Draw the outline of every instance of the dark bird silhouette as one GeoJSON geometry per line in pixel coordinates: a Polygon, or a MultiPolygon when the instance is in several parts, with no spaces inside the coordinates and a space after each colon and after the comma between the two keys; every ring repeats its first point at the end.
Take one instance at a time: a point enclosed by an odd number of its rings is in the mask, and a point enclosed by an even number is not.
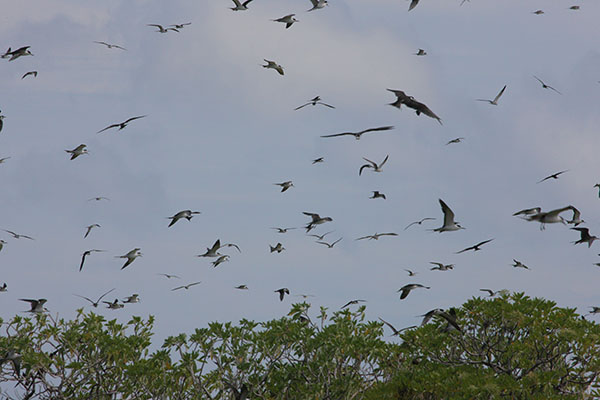
{"type": "Polygon", "coordinates": [[[383,127],[371,128],[357,132],[346,132],[321,136],[322,138],[326,138],[344,136],[354,136],[356,140],[359,140],[363,134],[370,132],[377,132],[390,130],[394,128],[393,126],[381,126],[383,127]]]}
{"type": "Polygon", "coordinates": [[[455,254],[459,254],[470,250],[476,251],[480,251],[481,250],[480,247],[481,246],[492,241],[495,239],[490,239],[478,243],[478,244],[471,246],[455,253],[455,254]]]}
{"type": "Polygon", "coordinates": [[[413,289],[420,288],[430,289],[430,287],[419,284],[407,284],[398,290],[397,292],[401,292],[400,300],[401,298],[401,300],[406,298],[413,289]]]}
{"type": "Polygon", "coordinates": [[[310,105],[314,106],[318,104],[321,105],[325,106],[329,108],[335,109],[335,107],[329,104],[322,102],[320,96],[317,96],[315,97],[304,104],[295,108],[294,110],[298,110],[303,108],[306,106],[310,105]]]}
{"type": "Polygon", "coordinates": [[[564,173],[570,171],[568,170],[564,170],[550,175],[537,182],[537,183],[541,183],[547,180],[552,179],[558,179],[560,175],[564,173]]]}
{"type": "Polygon", "coordinates": [[[548,89],[550,89],[559,94],[563,94],[561,93],[553,87],[546,84],[539,78],[537,76],[533,75],[534,78],[541,84],[543,88],[548,89]]]}
{"type": "Polygon", "coordinates": [[[284,297],[287,293],[288,296],[290,293],[289,289],[287,288],[280,288],[280,289],[273,291],[279,293],[280,302],[281,301],[283,301],[284,297]]]}
{"type": "Polygon", "coordinates": [[[143,116],[138,116],[130,118],[123,122],[110,125],[96,133],[100,133],[112,128],[120,128],[117,130],[121,130],[123,129],[131,122],[138,119],[146,117],[146,115],[141,115],[143,116]]]}
{"type": "Polygon", "coordinates": [[[115,290],[115,288],[112,289],[105,293],[100,296],[97,301],[94,301],[87,297],[75,294],[74,295],[76,296],[84,299],[91,303],[91,305],[95,308],[97,308],[101,300],[108,294],[115,290]]]}
{"type": "Polygon", "coordinates": [[[395,94],[397,98],[395,102],[388,104],[400,109],[403,104],[406,106],[415,110],[417,115],[423,114],[437,120],[443,126],[441,118],[436,115],[427,105],[418,101],[412,96],[407,96],[404,91],[399,90],[387,89],[389,91],[395,94]]]}

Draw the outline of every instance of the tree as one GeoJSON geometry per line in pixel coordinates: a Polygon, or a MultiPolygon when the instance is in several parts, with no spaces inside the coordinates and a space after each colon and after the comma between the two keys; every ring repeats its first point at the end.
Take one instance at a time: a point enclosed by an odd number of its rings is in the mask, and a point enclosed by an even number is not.
{"type": "Polygon", "coordinates": [[[424,326],[400,333],[398,342],[383,339],[383,324],[365,320],[365,307],[329,313],[324,307],[313,320],[309,315],[310,304],[294,304],[287,317],[259,323],[242,319],[238,324],[213,322],[189,335],[182,334],[167,338],[160,349],[150,353],[153,318],[145,320],[135,316],[125,325],[80,310],[76,318],[68,321],[41,314],[31,318],[15,317],[4,326],[0,342],[0,385],[6,398],[67,399],[399,399],[489,399],[504,398],[519,399],[590,398],[598,396],[600,326],[579,317],[572,309],[560,308],[550,301],[514,294],[488,300],[473,298],[454,311],[439,312],[424,326]],[[446,321],[455,317],[459,331],[446,321]]]}

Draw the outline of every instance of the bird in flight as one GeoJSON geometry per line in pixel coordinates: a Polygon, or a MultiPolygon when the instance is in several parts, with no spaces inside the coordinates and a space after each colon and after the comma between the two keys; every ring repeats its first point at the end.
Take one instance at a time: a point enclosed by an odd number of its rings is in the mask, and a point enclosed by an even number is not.
{"type": "Polygon", "coordinates": [[[326,0],[310,0],[313,7],[306,11],[311,11],[324,8],[324,7],[328,5],[328,1],[326,0]]]}
{"type": "Polygon", "coordinates": [[[316,243],[322,244],[327,246],[330,249],[334,247],[335,245],[336,244],[342,240],[344,238],[340,238],[332,243],[331,244],[323,241],[316,241],[316,243]]]}
{"type": "Polygon", "coordinates": [[[82,257],[79,270],[81,272],[83,268],[86,257],[90,255],[93,252],[104,252],[105,250],[92,249],[90,250],[86,250],[82,255],[82,257]]]}
{"type": "Polygon", "coordinates": [[[270,60],[265,59],[263,60],[267,63],[266,65],[262,65],[263,67],[268,69],[272,69],[276,70],[279,74],[283,76],[284,75],[284,71],[282,66],[278,64],[274,61],[270,61],[270,60]]]}
{"type": "Polygon", "coordinates": [[[582,228],[574,227],[576,228],[571,228],[572,230],[576,230],[580,232],[580,239],[572,243],[577,244],[584,243],[588,243],[588,248],[590,248],[594,241],[600,238],[590,235],[589,233],[589,229],[587,228],[582,228]]]}
{"type": "Polygon", "coordinates": [[[25,238],[30,240],[34,240],[35,239],[31,237],[26,235],[18,234],[14,232],[9,230],[4,230],[4,229],[2,230],[8,233],[15,239],[25,238]]]}
{"type": "Polygon", "coordinates": [[[138,116],[130,118],[123,122],[110,125],[96,133],[100,133],[112,128],[120,128],[117,130],[121,130],[125,128],[128,124],[129,123],[135,120],[146,117],[146,115],[141,115],[143,116],[138,116]]]}
{"type": "Polygon", "coordinates": [[[279,294],[280,301],[283,301],[284,297],[287,293],[288,296],[290,293],[289,289],[287,288],[281,288],[279,289],[274,291],[274,292],[278,292],[279,294]]]}
{"type": "Polygon", "coordinates": [[[459,143],[466,138],[462,137],[459,137],[454,139],[453,139],[447,142],[446,145],[454,144],[459,143]]]}
{"type": "Polygon", "coordinates": [[[175,28],[165,28],[162,26],[158,24],[147,24],[147,26],[157,27],[156,28],[158,29],[154,32],[167,33],[168,33],[169,30],[177,32],[179,32],[179,30],[175,28]]]}
{"type": "Polygon", "coordinates": [[[419,284],[407,284],[398,290],[397,292],[401,292],[400,300],[404,299],[408,296],[411,291],[417,288],[421,288],[430,289],[430,287],[419,284]]]}
{"type": "Polygon", "coordinates": [[[346,132],[321,136],[322,138],[326,138],[344,136],[354,136],[355,140],[359,140],[363,134],[370,132],[374,132],[385,131],[390,130],[394,128],[393,126],[382,126],[384,127],[370,128],[362,131],[356,132],[346,132]]]}
{"type": "Polygon", "coordinates": [[[450,264],[444,265],[443,263],[435,262],[431,262],[429,263],[437,266],[435,267],[430,268],[430,270],[448,271],[454,268],[454,264],[450,264]]]}
{"type": "Polygon", "coordinates": [[[456,231],[461,229],[465,229],[459,223],[454,221],[455,215],[454,213],[447,205],[442,199],[438,199],[444,216],[444,221],[443,226],[439,228],[433,229],[434,232],[439,232],[456,231]]]}
{"type": "Polygon", "coordinates": [[[134,249],[130,251],[124,255],[120,256],[115,256],[115,258],[123,258],[127,259],[125,263],[121,268],[121,270],[122,270],[131,264],[137,257],[141,257],[142,253],[140,252],[140,248],[134,248],[134,249]]]}
{"type": "Polygon", "coordinates": [[[193,215],[201,214],[202,213],[198,211],[185,210],[178,212],[174,215],[172,217],[168,217],[166,218],[171,219],[171,221],[168,226],[169,228],[173,225],[179,220],[183,218],[187,219],[189,222],[193,217],[193,215]]]}
{"type": "Polygon", "coordinates": [[[126,297],[123,301],[123,303],[140,303],[139,294],[133,294],[130,296],[126,297]]]}
{"type": "Polygon", "coordinates": [[[325,236],[335,231],[330,231],[321,235],[313,234],[306,235],[309,236],[314,237],[318,239],[319,240],[323,241],[325,236]]]}
{"type": "Polygon", "coordinates": [[[86,227],[86,232],[84,236],[84,238],[88,238],[87,237],[90,233],[93,228],[97,228],[102,227],[98,224],[94,223],[86,227]]]}
{"type": "Polygon", "coordinates": [[[88,201],[98,201],[105,200],[110,201],[110,199],[106,197],[100,196],[98,197],[94,197],[87,200],[88,201]]]}
{"type": "Polygon", "coordinates": [[[425,314],[420,315],[424,317],[422,321],[421,326],[425,325],[432,317],[437,316],[442,318],[459,331],[461,331],[460,327],[456,321],[456,316],[455,312],[453,308],[448,312],[438,308],[430,311],[425,314]]]}
{"type": "Polygon", "coordinates": [[[70,160],[74,160],[75,159],[79,156],[85,154],[89,154],[87,149],[86,148],[86,144],[81,144],[72,150],[66,150],[64,151],[70,154],[71,154],[70,160]]]}
{"type": "Polygon", "coordinates": [[[411,326],[398,330],[392,325],[388,322],[384,320],[381,318],[379,318],[380,320],[381,321],[390,328],[393,332],[392,336],[398,336],[399,334],[405,330],[416,328],[416,326],[411,326]]]}
{"type": "Polygon", "coordinates": [[[411,0],[411,5],[410,3],[408,11],[410,11],[415,8],[418,4],[420,0],[411,0]]]}
{"type": "Polygon", "coordinates": [[[525,218],[528,221],[535,221],[540,222],[540,230],[545,230],[545,224],[550,223],[558,223],[567,224],[564,218],[560,216],[561,213],[573,209],[574,207],[569,205],[565,207],[549,211],[550,212],[541,212],[537,214],[529,215],[525,218]]]}
{"type": "Polygon", "coordinates": [[[283,17],[276,19],[270,21],[284,23],[286,24],[286,29],[290,28],[295,22],[299,22],[299,20],[295,18],[295,14],[290,14],[283,17]]]}
{"type": "Polygon", "coordinates": [[[500,98],[504,92],[507,86],[505,85],[501,90],[496,96],[493,100],[483,99],[475,99],[478,101],[488,102],[489,104],[494,105],[498,105],[498,102],[500,98]]]}
{"type": "Polygon", "coordinates": [[[188,290],[191,287],[197,285],[201,283],[201,281],[197,281],[186,285],[179,286],[175,288],[171,289],[171,291],[175,291],[180,289],[184,289],[188,290]]]}
{"type": "Polygon", "coordinates": [[[294,227],[285,228],[273,227],[271,229],[277,230],[278,232],[276,233],[281,233],[281,234],[285,233],[289,230],[298,229],[294,227]]]}
{"type": "Polygon", "coordinates": [[[515,268],[519,268],[528,269],[530,268],[526,266],[526,265],[519,261],[515,259],[513,259],[513,263],[515,263],[511,265],[515,268]]]}
{"type": "Polygon", "coordinates": [[[281,243],[279,242],[274,246],[268,246],[270,247],[270,251],[271,253],[275,252],[280,253],[285,249],[281,243]]]}
{"type": "Polygon", "coordinates": [[[213,267],[215,268],[217,267],[222,263],[229,261],[230,256],[228,255],[220,255],[216,260],[212,262],[213,267]]]}
{"type": "Polygon", "coordinates": [[[372,168],[374,173],[375,172],[382,172],[382,169],[386,162],[388,161],[389,155],[386,155],[385,159],[379,165],[376,163],[364,157],[362,158],[370,164],[365,164],[360,167],[359,172],[359,176],[360,176],[364,168],[372,168]]]}
{"type": "Polygon", "coordinates": [[[422,56],[428,55],[427,54],[427,52],[423,49],[419,48],[417,53],[413,53],[413,55],[422,56]]]}
{"type": "Polygon", "coordinates": [[[107,304],[107,308],[112,309],[119,309],[124,308],[124,304],[119,303],[119,299],[115,299],[114,302],[103,301],[104,304],[107,304]]]}
{"type": "Polygon", "coordinates": [[[408,269],[403,269],[408,272],[408,274],[410,277],[415,276],[416,276],[417,272],[414,272],[408,269]]]}
{"type": "Polygon", "coordinates": [[[357,304],[361,302],[366,302],[366,300],[359,299],[353,300],[352,300],[348,302],[340,308],[343,309],[351,305],[353,305],[357,304]]]}
{"type": "Polygon", "coordinates": [[[372,235],[369,235],[365,236],[355,239],[356,240],[362,240],[366,239],[373,240],[377,240],[382,236],[398,236],[398,234],[396,233],[391,232],[389,233],[376,233],[372,235]]]}
{"type": "Polygon", "coordinates": [[[499,294],[500,294],[501,291],[494,291],[490,289],[478,289],[481,291],[486,292],[490,295],[487,297],[494,297],[499,294]]]}
{"type": "Polygon", "coordinates": [[[407,96],[404,91],[399,90],[387,89],[389,91],[393,93],[397,98],[395,102],[388,104],[395,107],[401,109],[402,103],[406,106],[415,110],[417,115],[423,114],[437,120],[443,126],[441,118],[436,115],[427,105],[418,101],[412,96],[407,96]]]}
{"type": "Polygon", "coordinates": [[[100,296],[97,301],[94,301],[87,297],[75,294],[74,295],[78,297],[82,298],[90,302],[93,307],[96,308],[97,308],[101,300],[108,294],[115,290],[115,288],[112,289],[105,293],[100,296]]]}
{"type": "Polygon", "coordinates": [[[381,193],[378,191],[372,191],[373,195],[369,197],[369,199],[373,199],[382,198],[385,200],[386,198],[385,194],[381,193]]]}
{"type": "Polygon", "coordinates": [[[548,89],[550,89],[559,94],[563,94],[561,93],[553,87],[546,84],[539,78],[537,76],[533,75],[534,78],[541,84],[543,88],[548,89]]]}
{"type": "Polygon", "coordinates": [[[177,29],[182,29],[186,26],[191,25],[191,22],[187,23],[177,24],[168,25],[174,27],[177,29]]]}
{"type": "Polygon", "coordinates": [[[13,61],[22,56],[33,55],[30,50],[29,51],[30,46],[25,46],[13,51],[12,52],[10,47],[1,57],[6,58],[10,57],[9,61],[13,61]]]}
{"type": "Polygon", "coordinates": [[[244,284],[240,285],[237,286],[233,288],[235,289],[242,290],[249,290],[248,286],[244,284]]]}
{"type": "Polygon", "coordinates": [[[160,273],[156,274],[159,275],[166,277],[168,279],[175,278],[180,279],[180,277],[176,275],[172,274],[160,273]]]}
{"type": "Polygon", "coordinates": [[[570,171],[568,170],[564,170],[550,175],[537,182],[538,184],[550,179],[558,179],[560,175],[564,173],[570,171]]]}
{"type": "Polygon", "coordinates": [[[284,181],[286,182],[279,183],[275,183],[272,185],[276,185],[282,187],[281,192],[284,192],[288,190],[289,188],[294,186],[292,182],[293,181],[284,181]]]}
{"type": "Polygon", "coordinates": [[[0,164],[4,163],[5,161],[11,158],[12,157],[2,157],[4,158],[0,158],[0,164]]]}
{"type": "Polygon", "coordinates": [[[538,15],[540,15],[544,14],[544,11],[540,9],[537,10],[531,13],[538,15]]]}
{"type": "Polygon", "coordinates": [[[218,238],[211,248],[207,248],[207,251],[203,254],[197,256],[200,257],[218,257],[223,255],[217,252],[219,250],[221,246],[220,241],[218,238]]]}
{"type": "Polygon", "coordinates": [[[477,243],[477,244],[466,248],[462,250],[455,253],[455,254],[459,254],[470,250],[476,251],[480,251],[481,250],[480,247],[481,246],[490,242],[495,239],[490,239],[477,243]]]}
{"type": "Polygon", "coordinates": [[[334,109],[335,109],[335,107],[326,103],[322,102],[320,96],[317,96],[315,97],[304,104],[295,108],[294,110],[298,110],[305,107],[306,106],[310,105],[315,106],[318,104],[334,109]]]}
{"type": "Polygon", "coordinates": [[[42,313],[48,310],[46,309],[45,309],[44,305],[47,301],[48,300],[43,298],[41,299],[19,299],[20,301],[29,302],[31,307],[27,312],[36,313],[42,313]]]}
{"type": "Polygon", "coordinates": [[[28,76],[30,76],[37,77],[38,73],[37,71],[31,71],[27,72],[23,75],[21,79],[23,79],[28,76]]]}
{"type": "Polygon", "coordinates": [[[109,49],[116,48],[116,49],[120,49],[126,51],[126,49],[118,45],[112,44],[106,43],[108,42],[100,41],[94,41],[94,43],[100,44],[105,46],[109,49]]]}
{"type": "Polygon", "coordinates": [[[320,158],[313,159],[312,162],[313,166],[315,164],[324,162],[324,157],[318,157],[320,158]]]}
{"type": "Polygon", "coordinates": [[[230,9],[234,11],[243,11],[248,10],[247,6],[252,0],[248,0],[243,3],[242,3],[238,0],[231,0],[234,2],[235,6],[236,7],[230,8],[230,9]]]}
{"type": "Polygon", "coordinates": [[[421,219],[420,221],[416,221],[411,223],[404,228],[404,230],[406,230],[410,227],[416,224],[421,225],[422,225],[423,222],[429,220],[435,220],[435,218],[426,217],[426,218],[421,219]]]}
{"type": "MultiPolygon", "coordinates": [[[[305,226],[307,234],[311,230],[317,225],[332,221],[332,217],[320,217],[319,214],[306,212],[303,212],[303,214],[311,217],[312,221],[305,226]]],[[[321,237],[320,240],[324,240],[321,237]]]]}

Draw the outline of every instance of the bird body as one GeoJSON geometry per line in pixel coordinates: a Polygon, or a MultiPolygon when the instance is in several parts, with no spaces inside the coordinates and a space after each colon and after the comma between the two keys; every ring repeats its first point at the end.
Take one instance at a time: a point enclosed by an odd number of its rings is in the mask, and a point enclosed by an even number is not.
{"type": "Polygon", "coordinates": [[[292,182],[293,181],[284,181],[286,182],[279,183],[275,183],[273,184],[279,186],[282,188],[281,191],[282,192],[284,192],[288,190],[289,188],[294,186],[292,182]]]}
{"type": "Polygon", "coordinates": [[[123,303],[140,303],[139,294],[133,294],[130,296],[126,297],[123,301],[123,303]]]}
{"type": "Polygon", "coordinates": [[[98,41],[94,41],[94,43],[101,44],[105,46],[109,49],[116,48],[116,49],[120,49],[126,51],[126,49],[118,45],[112,44],[106,43],[108,42],[98,41]]]}
{"type": "Polygon", "coordinates": [[[431,262],[429,263],[437,266],[435,267],[430,268],[430,270],[448,271],[449,270],[453,269],[454,265],[455,264],[450,264],[444,265],[443,263],[435,262],[431,262]]]}
{"type": "Polygon", "coordinates": [[[447,205],[442,199],[438,199],[444,216],[444,222],[443,226],[439,228],[433,229],[434,232],[440,232],[456,231],[461,229],[465,229],[459,223],[454,221],[455,215],[454,213],[447,205]]]}
{"type": "MultiPolygon", "coordinates": [[[[332,221],[332,217],[320,217],[319,214],[306,212],[303,212],[304,215],[310,216],[313,220],[305,227],[307,230],[307,234],[311,230],[317,225],[332,221]]],[[[321,237],[320,240],[324,240],[321,237]]]]}
{"type": "Polygon", "coordinates": [[[279,293],[280,302],[281,301],[283,301],[284,297],[287,293],[288,296],[290,293],[289,289],[287,288],[280,288],[280,289],[273,291],[279,293]]]}
{"type": "Polygon", "coordinates": [[[31,307],[27,312],[36,313],[42,313],[46,311],[47,311],[44,306],[44,305],[47,301],[47,299],[42,298],[40,299],[18,299],[21,301],[29,302],[31,307]]]}
{"type": "Polygon", "coordinates": [[[140,248],[134,248],[134,249],[130,251],[124,255],[120,256],[115,256],[115,258],[123,258],[127,259],[125,263],[121,268],[121,270],[125,268],[131,264],[137,257],[141,257],[142,253],[140,252],[140,248]]]}
{"type": "Polygon", "coordinates": [[[272,69],[276,70],[279,74],[283,76],[284,75],[284,71],[282,66],[273,61],[265,59],[263,60],[267,63],[266,65],[262,65],[263,67],[268,69],[272,69]]]}
{"type": "Polygon", "coordinates": [[[179,30],[175,28],[165,28],[162,26],[158,24],[147,24],[147,26],[157,27],[155,28],[157,28],[156,32],[164,33],[168,33],[168,31],[172,31],[179,32],[179,30]]]}
{"type": "Polygon", "coordinates": [[[94,301],[87,297],[75,294],[75,296],[82,298],[86,300],[91,303],[91,305],[95,308],[97,308],[99,304],[103,297],[115,290],[114,288],[113,288],[99,297],[97,301],[94,301]]]}
{"type": "Polygon", "coordinates": [[[401,300],[406,298],[413,289],[419,288],[430,289],[430,287],[419,284],[407,284],[398,290],[397,292],[401,292],[400,300],[401,298],[401,300]]]}
{"type": "Polygon", "coordinates": [[[355,239],[356,240],[362,240],[366,239],[373,240],[378,240],[380,237],[385,236],[398,236],[398,234],[396,233],[391,232],[387,233],[376,233],[372,235],[369,235],[365,236],[355,239]]]}
{"type": "Polygon", "coordinates": [[[328,1],[326,0],[310,0],[313,7],[306,11],[311,11],[324,8],[324,7],[328,5],[328,1]]]}
{"type": "Polygon", "coordinates": [[[295,18],[295,14],[290,14],[283,17],[276,19],[271,20],[274,22],[278,22],[285,23],[286,25],[286,29],[290,28],[295,22],[299,22],[299,20],[295,18]]]}
{"type": "Polygon", "coordinates": [[[8,233],[15,239],[25,238],[30,240],[34,240],[34,238],[30,236],[16,233],[12,231],[3,229],[3,231],[7,232],[8,233]]]}
{"type": "Polygon", "coordinates": [[[71,154],[70,160],[74,160],[75,159],[79,156],[85,154],[89,154],[87,149],[86,148],[86,144],[81,144],[72,150],[66,150],[64,151],[70,154],[71,154]]]}
{"type": "Polygon", "coordinates": [[[561,213],[572,209],[572,206],[567,206],[562,208],[549,211],[550,212],[540,212],[536,214],[527,215],[525,218],[529,221],[535,221],[540,222],[540,230],[545,230],[545,224],[552,223],[558,223],[567,224],[564,218],[560,216],[561,213]]]}
{"type": "Polygon", "coordinates": [[[216,260],[212,262],[213,267],[215,268],[221,264],[222,263],[229,261],[230,256],[226,255],[220,255],[216,260]]]}
{"type": "Polygon", "coordinates": [[[184,210],[179,212],[178,212],[174,215],[172,217],[168,217],[166,218],[171,219],[171,221],[168,226],[169,228],[173,225],[179,220],[183,218],[187,219],[189,222],[193,217],[194,215],[201,214],[201,212],[197,211],[188,210],[184,210]]]}
{"type": "Polygon", "coordinates": [[[351,305],[353,305],[357,304],[361,302],[366,302],[366,300],[359,299],[353,300],[352,300],[348,302],[340,308],[343,309],[351,305]]]}
{"type": "Polygon", "coordinates": [[[175,288],[171,289],[171,291],[175,291],[180,289],[184,289],[188,290],[191,287],[197,285],[201,283],[201,281],[197,281],[186,285],[179,286],[175,288]]]}
{"type": "Polygon", "coordinates": [[[576,244],[584,243],[588,243],[588,248],[590,248],[594,241],[600,238],[590,235],[589,233],[589,229],[587,228],[580,228],[576,227],[570,229],[578,231],[580,232],[580,239],[572,243],[576,244]]]}
{"type": "Polygon", "coordinates": [[[385,201],[386,197],[385,194],[381,193],[378,191],[372,191],[373,195],[368,198],[372,199],[383,198],[385,201]]]}

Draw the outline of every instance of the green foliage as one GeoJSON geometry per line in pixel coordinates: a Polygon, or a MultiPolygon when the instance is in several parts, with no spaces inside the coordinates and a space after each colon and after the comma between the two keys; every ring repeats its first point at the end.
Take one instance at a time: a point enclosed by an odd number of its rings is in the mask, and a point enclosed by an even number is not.
{"type": "Polygon", "coordinates": [[[125,325],[82,310],[73,321],[55,320],[45,314],[26,319],[19,316],[4,324],[0,344],[1,361],[0,386],[8,398],[69,399],[474,399],[515,399],[592,398],[598,395],[597,377],[600,370],[600,326],[579,317],[572,309],[559,308],[553,302],[516,294],[491,300],[476,298],[467,301],[456,313],[460,331],[447,329],[445,319],[434,317],[427,325],[401,333],[398,343],[383,339],[382,323],[365,321],[365,308],[332,312],[322,307],[314,320],[309,317],[310,304],[294,304],[287,317],[260,323],[243,319],[238,324],[214,322],[189,334],[168,337],[160,349],[150,353],[153,320],[134,317],[125,325]]]}

